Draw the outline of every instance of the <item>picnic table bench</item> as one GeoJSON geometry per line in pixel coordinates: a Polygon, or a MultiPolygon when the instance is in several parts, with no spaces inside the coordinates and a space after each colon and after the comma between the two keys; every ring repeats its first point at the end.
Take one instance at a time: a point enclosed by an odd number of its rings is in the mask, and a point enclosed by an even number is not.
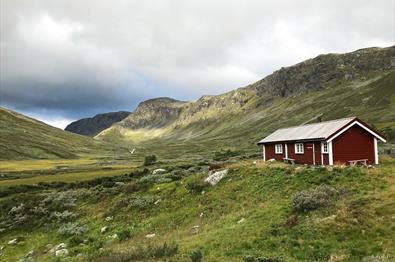
{"type": "Polygon", "coordinates": [[[348,161],[350,165],[350,166],[354,166],[358,164],[359,163],[365,166],[367,166],[367,160],[369,159],[361,159],[357,160],[354,160],[348,161]]]}
{"type": "Polygon", "coordinates": [[[295,159],[287,158],[283,158],[284,163],[291,163],[293,166],[295,163],[295,159]]]}

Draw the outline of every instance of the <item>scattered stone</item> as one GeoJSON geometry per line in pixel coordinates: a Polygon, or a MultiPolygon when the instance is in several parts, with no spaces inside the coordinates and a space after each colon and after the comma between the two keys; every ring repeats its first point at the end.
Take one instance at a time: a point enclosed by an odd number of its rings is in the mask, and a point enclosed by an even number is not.
{"type": "Polygon", "coordinates": [[[257,161],[253,161],[253,164],[256,165],[257,163],[257,161]]]}
{"type": "Polygon", "coordinates": [[[204,190],[200,193],[203,195],[206,193],[204,190]]]}
{"type": "Polygon", "coordinates": [[[155,205],[159,204],[161,201],[161,199],[159,199],[155,201],[154,204],[155,205]]]}
{"type": "Polygon", "coordinates": [[[198,225],[196,225],[191,228],[191,233],[195,235],[199,233],[199,230],[200,226],[198,225]]]}
{"type": "Polygon", "coordinates": [[[115,182],[116,187],[117,186],[122,186],[126,184],[123,182],[115,182]]]}
{"type": "Polygon", "coordinates": [[[113,220],[113,216],[109,216],[104,219],[106,220],[104,221],[109,222],[113,220]]]}
{"type": "Polygon", "coordinates": [[[199,216],[201,219],[204,215],[204,213],[202,211],[199,216]]]}
{"type": "Polygon", "coordinates": [[[112,235],[111,238],[113,239],[117,239],[118,237],[118,235],[116,233],[112,235]]]}
{"type": "Polygon", "coordinates": [[[34,255],[34,250],[30,250],[25,256],[26,257],[30,257],[34,255]]]}
{"type": "Polygon", "coordinates": [[[152,234],[148,234],[147,233],[146,238],[153,238],[157,235],[154,233],[152,234]]]}
{"type": "Polygon", "coordinates": [[[109,227],[106,226],[102,227],[100,231],[102,234],[106,232],[107,232],[108,228],[109,227]]]}
{"type": "Polygon", "coordinates": [[[70,252],[66,249],[59,249],[61,250],[56,250],[55,252],[55,256],[58,257],[67,256],[69,253],[70,252]]]}
{"type": "Polygon", "coordinates": [[[242,218],[238,221],[237,222],[238,224],[243,223],[245,222],[245,218],[242,218]]]}
{"type": "Polygon", "coordinates": [[[14,239],[13,239],[9,241],[8,240],[8,245],[16,245],[18,242],[16,238],[14,239]]]}
{"type": "Polygon", "coordinates": [[[277,160],[273,159],[269,159],[269,160],[266,161],[268,162],[275,162],[277,160]]]}
{"type": "Polygon", "coordinates": [[[228,169],[224,169],[226,170],[223,170],[215,172],[207,177],[204,181],[207,183],[208,183],[213,186],[215,185],[227,175],[228,171],[228,169]]]}
{"type": "Polygon", "coordinates": [[[58,244],[55,248],[56,251],[59,250],[67,248],[67,245],[65,243],[62,243],[58,244]]]}
{"type": "Polygon", "coordinates": [[[326,217],[319,219],[320,218],[316,219],[317,224],[318,223],[321,223],[336,220],[334,219],[338,216],[336,215],[333,215],[326,217]]]}
{"type": "Polygon", "coordinates": [[[164,173],[167,171],[164,169],[160,169],[162,168],[153,170],[152,174],[159,174],[164,173]]]}
{"type": "Polygon", "coordinates": [[[82,253],[78,253],[76,256],[77,257],[82,257],[84,255],[82,253]]]}

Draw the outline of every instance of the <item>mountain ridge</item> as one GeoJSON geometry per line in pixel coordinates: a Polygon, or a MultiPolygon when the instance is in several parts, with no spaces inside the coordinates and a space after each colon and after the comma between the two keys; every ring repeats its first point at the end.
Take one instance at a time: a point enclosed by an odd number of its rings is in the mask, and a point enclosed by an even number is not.
{"type": "MultiPolygon", "coordinates": [[[[323,54],[288,67],[283,67],[255,83],[218,95],[205,95],[194,101],[178,104],[176,113],[169,118],[163,118],[159,125],[154,122],[158,119],[151,115],[154,111],[162,115],[168,110],[152,103],[150,116],[140,123],[135,121],[132,125],[124,124],[128,118],[133,118],[133,112],[129,117],[98,134],[96,138],[106,140],[118,136],[134,142],[156,138],[186,139],[191,136],[195,137],[200,134],[216,133],[215,129],[227,125],[226,121],[238,125],[233,119],[242,119],[248,122],[247,118],[265,118],[258,114],[275,105],[281,108],[281,104],[296,97],[303,99],[311,94],[328,93],[339,87],[345,88],[342,92],[353,94],[359,92],[357,86],[365,86],[394,72],[395,46],[383,48],[366,48],[343,54],[323,54]]],[[[326,117],[339,117],[348,116],[340,112],[336,116],[332,116],[329,110],[326,117]]],[[[307,112],[301,122],[312,116],[307,112]]],[[[389,96],[393,95],[394,89],[389,89],[389,96]]],[[[294,121],[300,120],[298,115],[294,121]]],[[[227,132],[232,127],[227,126],[227,132]]],[[[140,110],[140,105],[135,112],[140,110]]],[[[334,101],[335,104],[342,101],[334,101]]],[[[353,99],[344,97],[343,99],[353,99]]],[[[140,114],[140,118],[145,116],[140,114]]]]}
{"type": "Polygon", "coordinates": [[[92,117],[84,118],[73,122],[66,126],[65,130],[74,133],[93,137],[99,133],[103,130],[109,127],[113,124],[122,120],[128,116],[131,112],[123,111],[119,111],[117,112],[110,112],[106,113],[98,114],[92,117]]]}

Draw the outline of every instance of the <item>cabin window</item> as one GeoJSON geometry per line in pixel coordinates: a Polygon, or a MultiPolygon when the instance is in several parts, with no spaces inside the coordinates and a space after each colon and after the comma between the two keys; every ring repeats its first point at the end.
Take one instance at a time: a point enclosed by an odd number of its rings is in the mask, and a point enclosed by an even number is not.
{"type": "Polygon", "coordinates": [[[278,154],[282,154],[283,153],[283,149],[282,144],[276,144],[275,147],[275,153],[278,154]]]}
{"type": "Polygon", "coordinates": [[[329,153],[328,144],[327,142],[322,142],[322,153],[329,153]]]}
{"type": "Polygon", "coordinates": [[[304,147],[303,143],[295,143],[295,153],[298,154],[303,154],[304,152],[304,147]]]}

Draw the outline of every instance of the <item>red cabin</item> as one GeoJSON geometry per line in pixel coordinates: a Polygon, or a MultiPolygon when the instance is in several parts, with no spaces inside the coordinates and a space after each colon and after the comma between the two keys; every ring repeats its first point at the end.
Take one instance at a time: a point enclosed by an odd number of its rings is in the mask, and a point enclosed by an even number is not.
{"type": "Polygon", "coordinates": [[[377,131],[356,117],[347,118],[298,126],[279,129],[257,143],[263,146],[263,157],[264,161],[271,159],[300,164],[324,165],[343,164],[353,165],[360,163],[367,165],[378,164],[378,159],[377,140],[386,142],[385,137],[377,131]]]}

